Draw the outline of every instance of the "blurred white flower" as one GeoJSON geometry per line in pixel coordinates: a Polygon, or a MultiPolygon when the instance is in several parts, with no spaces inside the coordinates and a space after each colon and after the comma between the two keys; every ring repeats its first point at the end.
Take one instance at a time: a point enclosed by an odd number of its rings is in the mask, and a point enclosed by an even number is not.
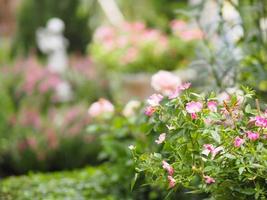
{"type": "Polygon", "coordinates": [[[126,105],[123,110],[123,112],[122,112],[125,117],[130,117],[135,115],[136,108],[137,110],[140,106],[142,104],[138,101],[136,100],[132,100],[130,101],[126,104],[126,105]]]}

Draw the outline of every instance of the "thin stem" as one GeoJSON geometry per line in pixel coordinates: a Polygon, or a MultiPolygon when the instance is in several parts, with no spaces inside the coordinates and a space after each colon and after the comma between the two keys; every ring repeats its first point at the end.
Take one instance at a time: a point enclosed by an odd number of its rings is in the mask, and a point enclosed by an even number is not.
{"type": "Polygon", "coordinates": [[[258,114],[259,116],[261,113],[260,108],[259,101],[257,98],[255,101],[258,114]]]}

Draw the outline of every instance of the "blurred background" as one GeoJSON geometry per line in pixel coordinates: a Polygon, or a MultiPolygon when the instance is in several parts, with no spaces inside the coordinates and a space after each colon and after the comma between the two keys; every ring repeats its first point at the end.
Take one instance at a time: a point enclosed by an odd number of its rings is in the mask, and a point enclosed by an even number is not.
{"type": "MultiPolygon", "coordinates": [[[[147,147],[150,136],[145,134],[150,127],[145,126],[148,119],[143,115],[143,101],[158,89],[151,81],[151,77],[157,73],[172,73],[175,77],[174,82],[191,82],[194,90],[200,92],[209,92],[236,91],[245,85],[255,89],[261,102],[266,102],[267,88],[267,8],[265,0],[97,0],[0,0],[0,173],[1,181],[0,198],[5,199],[162,199],[169,193],[159,186],[151,187],[146,186],[131,188],[131,180],[136,180],[134,164],[127,146],[134,142],[147,147]],[[114,107],[115,113],[112,117],[107,116],[96,119],[88,114],[88,107],[96,101],[103,103],[103,98],[108,99],[114,107]]],[[[204,199],[208,194],[190,195],[182,188],[174,194],[174,198],[185,199],[204,199]]],[[[137,185],[142,185],[143,177],[138,179],[137,185]]],[[[168,76],[162,76],[162,86],[168,76]]]]}

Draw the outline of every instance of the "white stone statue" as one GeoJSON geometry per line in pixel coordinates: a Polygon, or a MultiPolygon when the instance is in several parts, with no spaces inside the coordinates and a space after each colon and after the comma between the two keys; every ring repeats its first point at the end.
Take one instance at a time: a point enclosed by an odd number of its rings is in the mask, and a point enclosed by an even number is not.
{"type": "Polygon", "coordinates": [[[44,53],[48,55],[48,69],[52,72],[56,73],[63,74],[66,69],[68,65],[68,59],[66,49],[68,45],[68,40],[64,37],[63,32],[65,28],[64,22],[61,19],[57,18],[51,18],[47,23],[47,24],[46,28],[40,28],[38,29],[36,34],[38,47],[44,53]]]}

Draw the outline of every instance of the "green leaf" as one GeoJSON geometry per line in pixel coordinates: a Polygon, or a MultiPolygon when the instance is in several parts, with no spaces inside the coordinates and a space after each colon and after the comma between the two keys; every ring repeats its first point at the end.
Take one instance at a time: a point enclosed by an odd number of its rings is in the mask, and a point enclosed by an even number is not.
{"type": "Polygon", "coordinates": [[[245,167],[240,167],[238,170],[240,176],[242,174],[245,169],[245,167]]]}
{"type": "Polygon", "coordinates": [[[155,158],[162,159],[162,155],[158,153],[154,153],[153,155],[155,158]]]}
{"type": "Polygon", "coordinates": [[[213,170],[215,168],[212,166],[208,166],[204,168],[204,172],[208,172],[213,170]]]}
{"type": "Polygon", "coordinates": [[[221,143],[221,138],[217,131],[212,131],[211,134],[213,138],[217,143],[221,143]]]}
{"type": "Polygon", "coordinates": [[[96,132],[97,130],[98,132],[99,126],[97,125],[90,125],[86,128],[86,132],[91,134],[95,134],[96,132]]]}
{"type": "Polygon", "coordinates": [[[138,178],[139,174],[140,173],[135,173],[135,175],[131,182],[131,191],[132,191],[135,184],[138,178]]]}
{"type": "Polygon", "coordinates": [[[251,105],[249,103],[245,108],[245,112],[250,114],[251,113],[252,114],[253,113],[251,107],[251,105]]]}
{"type": "Polygon", "coordinates": [[[236,157],[234,155],[227,153],[223,155],[226,156],[224,157],[231,159],[235,159],[236,157]]]}

